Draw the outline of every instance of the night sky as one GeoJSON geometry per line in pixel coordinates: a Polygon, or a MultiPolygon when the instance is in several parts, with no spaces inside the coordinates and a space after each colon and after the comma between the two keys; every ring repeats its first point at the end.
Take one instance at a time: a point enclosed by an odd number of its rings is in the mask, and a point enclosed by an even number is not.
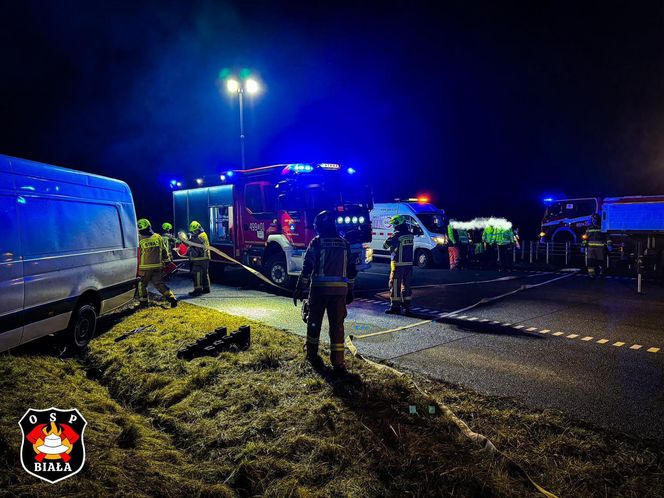
{"type": "Polygon", "coordinates": [[[148,215],[158,222],[170,218],[170,178],[186,180],[240,166],[238,103],[218,91],[216,79],[221,68],[251,68],[266,85],[265,91],[246,106],[247,163],[252,166],[288,162],[341,162],[369,173],[377,202],[428,192],[454,218],[465,219],[478,215],[506,216],[515,221],[526,235],[537,233],[542,211],[541,198],[550,195],[608,196],[664,193],[664,2],[415,2],[310,2],[300,3],[249,0],[241,2],[103,2],[4,2],[0,17],[0,115],[3,121],[0,152],[120,178],[132,186],[139,216],[148,215]]]}

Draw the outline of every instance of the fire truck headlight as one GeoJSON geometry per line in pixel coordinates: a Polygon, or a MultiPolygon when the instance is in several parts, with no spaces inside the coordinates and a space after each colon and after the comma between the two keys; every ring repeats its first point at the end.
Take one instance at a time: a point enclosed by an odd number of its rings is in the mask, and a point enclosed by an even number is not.
{"type": "Polygon", "coordinates": [[[358,218],[355,216],[353,216],[351,221],[353,222],[351,223],[355,223],[354,224],[358,222],[358,218]]]}
{"type": "Polygon", "coordinates": [[[344,218],[340,216],[340,217],[337,218],[337,222],[338,224],[342,224],[344,220],[344,218]]]}
{"type": "Polygon", "coordinates": [[[541,231],[539,235],[540,237],[544,237],[546,236],[546,232],[542,231],[542,233],[541,231]]]}
{"type": "Polygon", "coordinates": [[[351,222],[351,218],[348,216],[347,215],[344,219],[344,221],[347,225],[348,224],[351,222]]]}
{"type": "Polygon", "coordinates": [[[365,222],[365,217],[361,216],[359,218],[359,223],[361,224],[365,222]]]}

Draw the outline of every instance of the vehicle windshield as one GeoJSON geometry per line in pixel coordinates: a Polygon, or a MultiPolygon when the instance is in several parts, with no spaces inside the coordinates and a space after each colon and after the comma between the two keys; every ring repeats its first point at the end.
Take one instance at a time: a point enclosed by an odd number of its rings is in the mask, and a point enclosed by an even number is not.
{"type": "Polygon", "coordinates": [[[428,231],[435,233],[443,233],[445,226],[445,216],[441,213],[422,213],[417,215],[422,224],[425,226],[428,231]]]}
{"type": "Polygon", "coordinates": [[[581,199],[579,200],[564,200],[555,202],[548,207],[545,213],[545,218],[549,219],[558,218],[569,218],[589,216],[596,212],[596,203],[594,199],[581,199]]]}

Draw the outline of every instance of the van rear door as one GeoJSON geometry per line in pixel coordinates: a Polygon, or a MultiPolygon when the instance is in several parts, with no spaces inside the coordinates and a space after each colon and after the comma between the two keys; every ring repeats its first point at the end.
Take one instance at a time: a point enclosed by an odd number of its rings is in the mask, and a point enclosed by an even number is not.
{"type": "MultiPolygon", "coordinates": [[[[20,238],[19,225],[17,217],[17,203],[21,202],[22,198],[14,195],[0,193],[0,225],[3,229],[3,234],[0,238],[0,352],[16,346],[20,343],[23,331],[24,311],[24,283],[22,254],[20,248],[20,238]]],[[[0,189],[4,186],[0,184],[0,189]]]]}

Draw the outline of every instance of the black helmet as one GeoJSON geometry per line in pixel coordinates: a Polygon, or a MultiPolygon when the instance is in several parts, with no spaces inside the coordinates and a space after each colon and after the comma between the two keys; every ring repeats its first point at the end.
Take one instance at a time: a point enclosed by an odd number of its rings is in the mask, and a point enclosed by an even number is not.
{"type": "Polygon", "coordinates": [[[335,216],[334,212],[327,210],[321,212],[315,217],[314,222],[314,228],[317,234],[322,235],[336,235],[337,231],[335,223],[335,216]]]}

